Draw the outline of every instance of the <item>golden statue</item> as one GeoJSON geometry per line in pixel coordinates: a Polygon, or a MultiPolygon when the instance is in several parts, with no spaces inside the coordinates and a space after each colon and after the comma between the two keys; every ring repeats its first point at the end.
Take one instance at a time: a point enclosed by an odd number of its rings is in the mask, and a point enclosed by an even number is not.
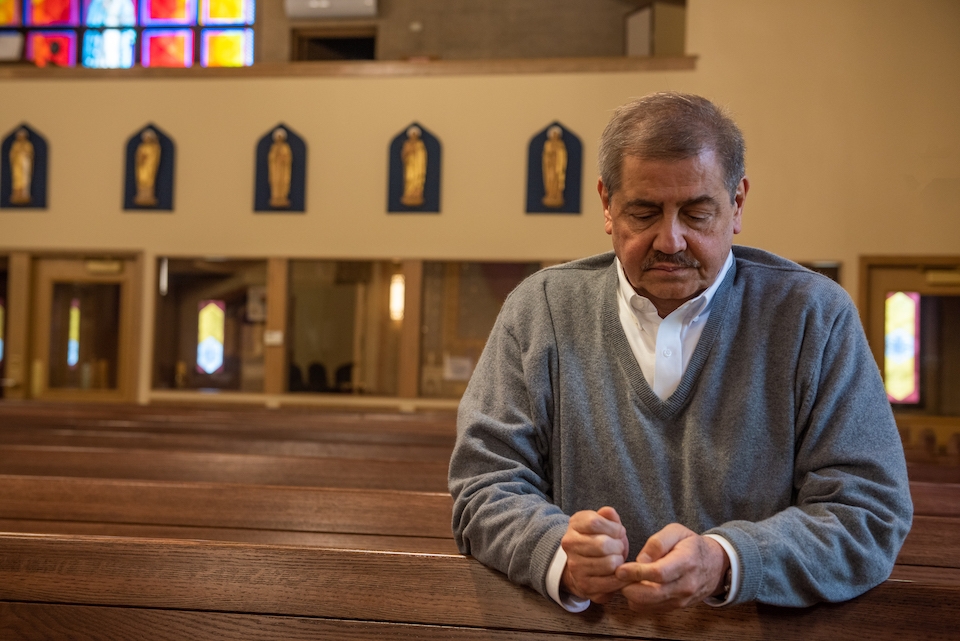
{"type": "Polygon", "coordinates": [[[29,133],[22,128],[17,131],[9,152],[9,158],[11,170],[11,179],[12,187],[10,199],[11,204],[23,205],[31,203],[31,191],[34,163],[34,148],[29,139],[29,133]]]}
{"type": "Polygon", "coordinates": [[[135,157],[135,177],[137,190],[134,203],[140,206],[154,206],[158,203],[155,192],[157,171],[160,163],[161,149],[156,132],[148,128],[141,135],[141,141],[136,150],[135,157]]]}
{"type": "Polygon", "coordinates": [[[542,202],[545,207],[558,208],[564,205],[563,193],[565,188],[567,161],[567,152],[565,144],[562,139],[562,129],[558,126],[551,126],[548,131],[548,137],[544,144],[542,155],[542,170],[545,195],[542,202]]]}
{"type": "Polygon", "coordinates": [[[421,129],[415,125],[407,129],[407,139],[404,143],[401,152],[401,157],[404,168],[404,189],[401,203],[406,206],[421,206],[424,202],[424,185],[426,176],[427,154],[425,146],[421,138],[421,129]]]}
{"type": "Polygon", "coordinates": [[[287,141],[287,132],[282,128],[276,128],[273,133],[273,141],[268,154],[268,175],[270,190],[270,206],[277,208],[289,208],[291,204],[289,198],[291,179],[292,155],[291,149],[287,141]]]}

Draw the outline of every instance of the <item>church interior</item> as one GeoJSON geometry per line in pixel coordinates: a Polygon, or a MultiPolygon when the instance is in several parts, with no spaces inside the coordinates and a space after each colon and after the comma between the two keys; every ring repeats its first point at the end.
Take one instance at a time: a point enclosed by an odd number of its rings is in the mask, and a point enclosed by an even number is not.
{"type": "Polygon", "coordinates": [[[14,639],[343,638],[446,639],[703,638],[950,638],[960,624],[960,369],[960,7],[950,0],[722,0],[138,0],[0,0],[0,637],[14,639]],[[502,304],[516,284],[545,267],[611,250],[597,188],[598,140],[614,108],[657,90],[701,94],[728,110],[744,132],[750,190],[737,243],[768,250],[835,279],[856,303],[904,443],[915,509],[914,524],[891,579],[853,602],[795,611],[753,604],[717,611],[702,607],[640,619],[618,602],[585,616],[570,615],[458,552],[451,536],[447,465],[456,434],[456,410],[502,304]]]}

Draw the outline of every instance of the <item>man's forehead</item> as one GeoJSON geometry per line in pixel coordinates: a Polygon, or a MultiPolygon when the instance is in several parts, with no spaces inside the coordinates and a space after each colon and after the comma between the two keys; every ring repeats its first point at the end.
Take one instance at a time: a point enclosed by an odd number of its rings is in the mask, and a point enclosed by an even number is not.
{"type": "Polygon", "coordinates": [[[639,156],[626,156],[621,166],[621,184],[625,187],[631,185],[648,189],[656,189],[661,187],[667,189],[676,189],[685,185],[696,186],[702,190],[708,186],[711,192],[717,189],[724,189],[722,170],[714,152],[705,151],[698,155],[680,159],[664,159],[639,156]]]}

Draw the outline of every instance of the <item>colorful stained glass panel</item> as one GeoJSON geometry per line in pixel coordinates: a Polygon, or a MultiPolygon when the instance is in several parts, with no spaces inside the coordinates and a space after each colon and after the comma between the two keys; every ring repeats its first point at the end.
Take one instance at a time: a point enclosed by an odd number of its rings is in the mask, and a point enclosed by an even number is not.
{"type": "Polygon", "coordinates": [[[144,30],[142,34],[141,55],[141,63],[143,67],[191,67],[193,63],[193,31],[189,29],[176,29],[172,30],[144,30]]]}
{"type": "Polygon", "coordinates": [[[28,33],[26,47],[26,58],[32,61],[38,66],[43,67],[49,64],[60,66],[74,66],[76,61],[76,34],[72,31],[33,31],[28,33]]]}
{"type": "Polygon", "coordinates": [[[140,23],[145,26],[154,25],[179,25],[188,26],[197,24],[197,5],[196,0],[140,0],[140,23]]]}
{"type": "Polygon", "coordinates": [[[79,8],[80,0],[25,0],[25,24],[29,26],[79,26],[79,8]]]}
{"type": "Polygon", "coordinates": [[[206,300],[199,302],[197,362],[197,370],[202,373],[212,374],[223,370],[224,354],[225,302],[218,300],[206,300]]]}
{"type": "Polygon", "coordinates": [[[68,344],[67,365],[71,368],[75,367],[78,363],[79,359],[80,320],[80,299],[74,298],[71,302],[69,313],[69,325],[68,344]]]}
{"type": "Polygon", "coordinates": [[[201,64],[205,67],[236,67],[249,66],[253,64],[253,29],[226,29],[222,30],[204,29],[201,36],[201,64]]]}
{"type": "Polygon", "coordinates": [[[915,292],[892,292],[887,294],[885,305],[884,381],[889,401],[896,403],[918,403],[920,399],[919,360],[920,346],[920,294],[915,292]]]}
{"type": "Polygon", "coordinates": [[[135,0],[84,0],[83,24],[87,26],[105,27],[136,26],[136,9],[135,0]]]}
{"type": "Polygon", "coordinates": [[[81,62],[83,66],[91,68],[131,68],[134,63],[136,32],[132,29],[119,30],[114,28],[101,31],[88,30],[84,34],[81,62]]]}
{"type": "Polygon", "coordinates": [[[200,23],[204,25],[240,25],[253,24],[254,20],[255,6],[254,0],[201,0],[200,15],[200,23]]]}
{"type": "Polygon", "coordinates": [[[16,27],[21,25],[21,0],[0,0],[0,26],[7,27],[16,27]]]}

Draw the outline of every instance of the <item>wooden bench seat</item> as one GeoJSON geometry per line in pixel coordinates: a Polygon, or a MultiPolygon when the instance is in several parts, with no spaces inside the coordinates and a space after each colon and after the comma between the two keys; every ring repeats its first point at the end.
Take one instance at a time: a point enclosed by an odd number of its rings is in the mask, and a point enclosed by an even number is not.
{"type": "Polygon", "coordinates": [[[400,461],[361,459],[288,457],[241,454],[105,448],[84,448],[10,445],[0,447],[0,474],[179,481],[187,481],[321,487],[375,488],[435,492],[447,492],[447,461],[400,461]]]}
{"type": "Polygon", "coordinates": [[[359,489],[289,487],[187,482],[162,482],[77,478],[0,475],[0,518],[9,519],[221,528],[232,528],[423,537],[451,539],[452,500],[448,494],[359,489]]]}
{"type": "Polygon", "coordinates": [[[362,534],[351,534],[263,529],[126,524],[49,520],[0,519],[0,532],[7,533],[67,535],[91,535],[115,537],[220,541],[291,546],[439,554],[457,554],[458,550],[452,538],[440,538],[362,534]]]}
{"type": "Polygon", "coordinates": [[[53,425],[0,426],[0,446],[13,445],[27,446],[117,448],[153,450],[170,450],[282,456],[322,457],[414,461],[449,461],[453,444],[417,444],[398,442],[372,442],[359,439],[353,434],[340,434],[333,432],[309,433],[286,433],[246,431],[233,433],[180,429],[176,431],[140,426],[129,428],[101,429],[97,427],[76,428],[53,425]]]}
{"type": "Polygon", "coordinates": [[[740,639],[951,638],[960,626],[960,585],[947,580],[926,582],[890,580],[849,603],[794,610],[753,604],[718,610],[701,605],[684,610],[645,618],[628,611],[622,599],[580,615],[569,614],[532,591],[512,584],[502,575],[460,555],[413,554],[234,543],[79,536],[0,534],[0,600],[14,604],[32,604],[34,619],[58,620],[44,613],[45,604],[129,608],[154,611],[236,613],[237,636],[254,633],[262,615],[363,621],[399,624],[463,627],[527,633],[565,633],[598,637],[691,639],[718,638],[740,639]]]}
{"type": "MultiPolygon", "coordinates": [[[[452,500],[446,493],[426,493],[380,490],[286,487],[206,483],[0,475],[0,530],[43,533],[108,534],[116,536],[154,536],[162,538],[208,538],[235,541],[350,546],[334,538],[299,536],[295,533],[404,537],[434,540],[429,550],[416,547],[416,541],[407,541],[400,551],[443,551],[455,554],[451,530],[452,500]]],[[[960,568],[960,518],[918,515],[897,560],[899,564],[960,568]]],[[[371,549],[366,543],[356,544],[363,549],[371,549]]],[[[399,549],[395,543],[386,549],[399,549]]]]}
{"type": "Polygon", "coordinates": [[[288,431],[360,433],[388,438],[392,436],[425,437],[451,442],[455,435],[456,416],[452,413],[335,412],[312,409],[295,409],[269,410],[255,407],[239,408],[209,408],[189,406],[73,403],[46,403],[34,401],[3,401],[0,405],[0,427],[7,425],[37,426],[52,425],[79,427],[128,428],[141,426],[193,429],[212,431],[243,431],[247,429],[262,431],[288,431]]]}

